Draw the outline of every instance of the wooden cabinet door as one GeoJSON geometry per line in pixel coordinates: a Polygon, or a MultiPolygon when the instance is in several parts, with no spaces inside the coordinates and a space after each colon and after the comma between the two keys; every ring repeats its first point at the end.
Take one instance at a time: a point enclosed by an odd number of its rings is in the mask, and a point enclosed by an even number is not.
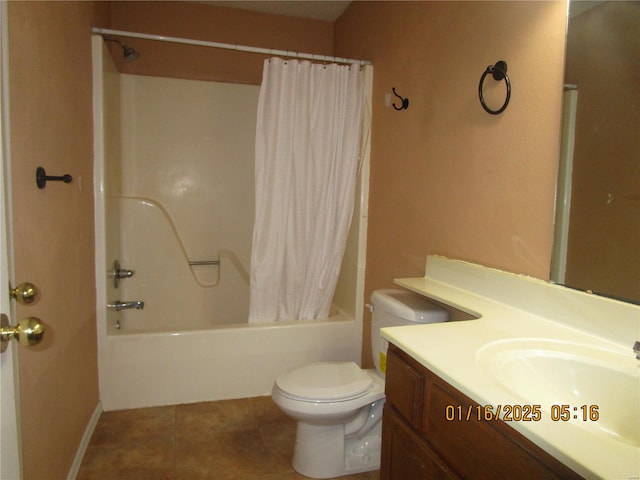
{"type": "Polygon", "coordinates": [[[381,480],[449,480],[458,478],[446,465],[442,463],[430,449],[425,442],[420,439],[391,408],[385,407],[383,422],[383,430],[384,444],[382,453],[381,480]]]}

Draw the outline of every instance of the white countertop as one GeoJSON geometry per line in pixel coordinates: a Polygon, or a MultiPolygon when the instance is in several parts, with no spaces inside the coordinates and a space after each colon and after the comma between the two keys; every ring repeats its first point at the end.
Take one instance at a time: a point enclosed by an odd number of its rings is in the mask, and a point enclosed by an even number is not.
{"type": "MultiPolygon", "coordinates": [[[[396,345],[420,363],[481,405],[534,405],[544,403],[538,398],[524,398],[506,388],[480,360],[489,343],[512,339],[546,342],[568,342],[611,352],[623,359],[624,367],[636,376],[640,366],[631,349],[634,341],[640,339],[640,307],[596,297],[538,280],[439,257],[428,257],[425,278],[399,279],[395,283],[415,292],[472,314],[479,319],[472,320],[381,329],[382,336],[396,345]]],[[[566,422],[552,420],[550,412],[544,406],[539,421],[512,421],[508,424],[585,478],[640,479],[640,439],[633,445],[606,434],[592,422],[579,419],[566,422]]],[[[607,408],[599,404],[599,415],[607,415],[607,408]]],[[[639,418],[640,404],[632,418],[639,418]]]]}

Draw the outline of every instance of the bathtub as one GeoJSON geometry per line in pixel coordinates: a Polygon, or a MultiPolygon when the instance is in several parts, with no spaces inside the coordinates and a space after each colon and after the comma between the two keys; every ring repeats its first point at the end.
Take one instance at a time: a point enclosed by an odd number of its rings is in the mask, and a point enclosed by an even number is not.
{"type": "MultiPolygon", "coordinates": [[[[135,274],[119,281],[116,289],[110,278],[104,285],[105,305],[117,301],[144,301],[144,308],[118,311],[103,307],[98,309],[99,323],[104,322],[99,331],[100,371],[100,394],[104,411],[269,395],[276,376],[285,370],[314,361],[360,361],[362,324],[335,305],[327,320],[280,322],[269,324],[248,324],[249,275],[231,251],[219,251],[217,265],[191,266],[176,228],[162,205],[148,198],[107,198],[108,210],[117,210],[122,232],[128,233],[119,239],[119,256],[123,269],[134,268],[135,274]]],[[[107,266],[112,256],[105,256],[107,266]]]]}
{"type": "Polygon", "coordinates": [[[287,369],[315,361],[359,361],[359,349],[353,347],[359,343],[360,331],[355,321],[339,310],[335,315],[325,320],[255,325],[228,325],[210,329],[179,332],[129,333],[125,330],[113,331],[107,335],[102,346],[103,358],[110,359],[100,367],[102,407],[105,411],[257,396],[269,395],[276,376],[287,369]]]}

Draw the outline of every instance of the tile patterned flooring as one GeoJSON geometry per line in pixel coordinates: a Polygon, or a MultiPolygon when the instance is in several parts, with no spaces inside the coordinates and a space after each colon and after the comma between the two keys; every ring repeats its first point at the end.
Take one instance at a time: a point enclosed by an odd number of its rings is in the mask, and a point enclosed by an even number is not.
{"type": "MultiPolygon", "coordinates": [[[[307,478],[293,471],[290,465],[295,439],[295,422],[280,412],[269,396],[252,398],[109,412],[104,412],[97,424],[76,480],[294,480],[307,478]]],[[[339,478],[343,480],[378,480],[380,474],[376,471],[339,478]]]]}

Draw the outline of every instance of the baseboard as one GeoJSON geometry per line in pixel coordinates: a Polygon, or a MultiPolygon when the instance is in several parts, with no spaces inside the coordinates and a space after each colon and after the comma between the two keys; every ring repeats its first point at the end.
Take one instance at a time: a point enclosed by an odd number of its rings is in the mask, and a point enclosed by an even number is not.
{"type": "Polygon", "coordinates": [[[87,448],[102,412],[102,405],[99,401],[87,425],[77,451],[72,465],[67,476],[67,480],[75,480],[80,468],[87,448]]]}

